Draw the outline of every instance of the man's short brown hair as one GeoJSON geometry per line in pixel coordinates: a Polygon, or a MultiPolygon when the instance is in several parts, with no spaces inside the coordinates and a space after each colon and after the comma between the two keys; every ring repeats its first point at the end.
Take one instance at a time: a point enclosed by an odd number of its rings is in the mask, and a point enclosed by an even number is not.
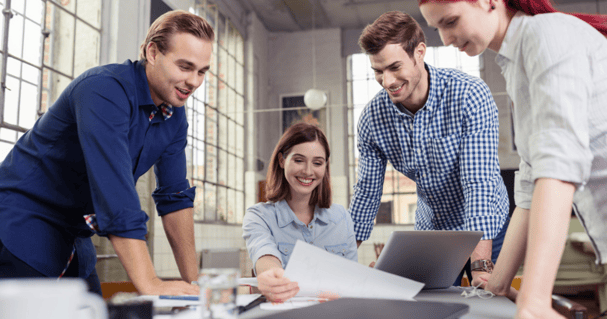
{"type": "Polygon", "coordinates": [[[425,43],[425,36],[421,27],[410,15],[399,11],[392,11],[383,14],[371,24],[365,27],[359,39],[359,45],[366,54],[373,55],[378,53],[388,44],[400,44],[407,54],[412,58],[416,47],[421,43],[425,43]]]}
{"type": "Polygon", "coordinates": [[[156,19],[149,28],[146,38],[140,48],[140,60],[147,61],[146,53],[147,47],[149,43],[155,43],[159,51],[164,54],[170,49],[169,44],[172,36],[177,33],[188,33],[193,35],[200,39],[204,40],[213,41],[215,35],[212,27],[206,20],[201,17],[186,11],[180,10],[176,10],[167,12],[156,19]]]}
{"type": "Polygon", "coordinates": [[[326,169],[325,174],[321,182],[312,192],[309,203],[311,205],[316,205],[320,208],[329,208],[331,205],[331,188],[329,162],[330,150],[327,140],[321,129],[314,125],[305,123],[298,123],[288,128],[285,132],[276,146],[272,155],[266,178],[266,196],[268,200],[275,202],[285,199],[290,199],[290,187],[285,177],[284,170],[280,165],[279,155],[285,159],[295,145],[304,143],[318,141],[324,148],[326,155],[326,169]]]}

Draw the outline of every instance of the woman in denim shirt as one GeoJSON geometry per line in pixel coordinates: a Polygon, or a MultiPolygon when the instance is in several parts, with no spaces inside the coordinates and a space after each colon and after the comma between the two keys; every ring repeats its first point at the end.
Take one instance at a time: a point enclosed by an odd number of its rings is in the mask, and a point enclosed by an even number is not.
{"type": "Polygon", "coordinates": [[[297,282],[292,282],[284,276],[284,270],[297,240],[303,241],[354,261],[358,261],[357,250],[352,219],[343,206],[331,203],[331,191],[329,161],[330,151],[326,137],[318,127],[309,124],[301,123],[289,128],[283,135],[273,153],[267,175],[266,193],[269,201],[265,203],[259,203],[247,209],[243,222],[243,235],[258,278],[260,291],[272,302],[282,302],[296,295],[299,290],[297,282]]]}

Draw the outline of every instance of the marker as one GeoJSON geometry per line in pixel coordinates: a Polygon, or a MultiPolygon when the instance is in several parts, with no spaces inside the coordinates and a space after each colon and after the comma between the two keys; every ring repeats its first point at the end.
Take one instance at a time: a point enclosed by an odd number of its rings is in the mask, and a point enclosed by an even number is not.
{"type": "Polygon", "coordinates": [[[176,296],[170,295],[160,295],[159,298],[161,299],[180,300],[199,301],[199,296],[185,295],[176,296]]]}

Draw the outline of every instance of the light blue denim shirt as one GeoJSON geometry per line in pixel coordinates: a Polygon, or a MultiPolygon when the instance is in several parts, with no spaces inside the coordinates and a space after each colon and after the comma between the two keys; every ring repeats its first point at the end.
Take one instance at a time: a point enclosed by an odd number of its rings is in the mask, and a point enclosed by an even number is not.
{"type": "Polygon", "coordinates": [[[247,209],[243,222],[243,236],[245,240],[249,255],[254,265],[261,256],[270,255],[277,257],[285,269],[297,240],[301,240],[313,245],[327,250],[327,251],[354,261],[358,261],[357,248],[354,232],[352,219],[343,206],[334,203],[329,209],[316,207],[312,221],[307,226],[298,219],[285,200],[275,202],[259,203],[247,209]]]}

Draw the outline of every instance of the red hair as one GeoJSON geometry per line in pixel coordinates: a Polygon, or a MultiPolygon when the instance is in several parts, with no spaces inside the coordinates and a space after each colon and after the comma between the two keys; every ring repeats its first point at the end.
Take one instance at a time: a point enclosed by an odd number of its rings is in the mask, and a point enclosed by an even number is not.
{"type": "MultiPolygon", "coordinates": [[[[550,0],[504,0],[509,8],[521,11],[530,15],[559,12],[559,11],[555,9],[550,0]]],[[[607,36],[607,15],[595,14],[573,13],[572,15],[588,23],[604,35],[607,36]]],[[[475,2],[478,0],[418,0],[420,6],[425,3],[430,2],[457,2],[462,1],[475,2]]]]}

